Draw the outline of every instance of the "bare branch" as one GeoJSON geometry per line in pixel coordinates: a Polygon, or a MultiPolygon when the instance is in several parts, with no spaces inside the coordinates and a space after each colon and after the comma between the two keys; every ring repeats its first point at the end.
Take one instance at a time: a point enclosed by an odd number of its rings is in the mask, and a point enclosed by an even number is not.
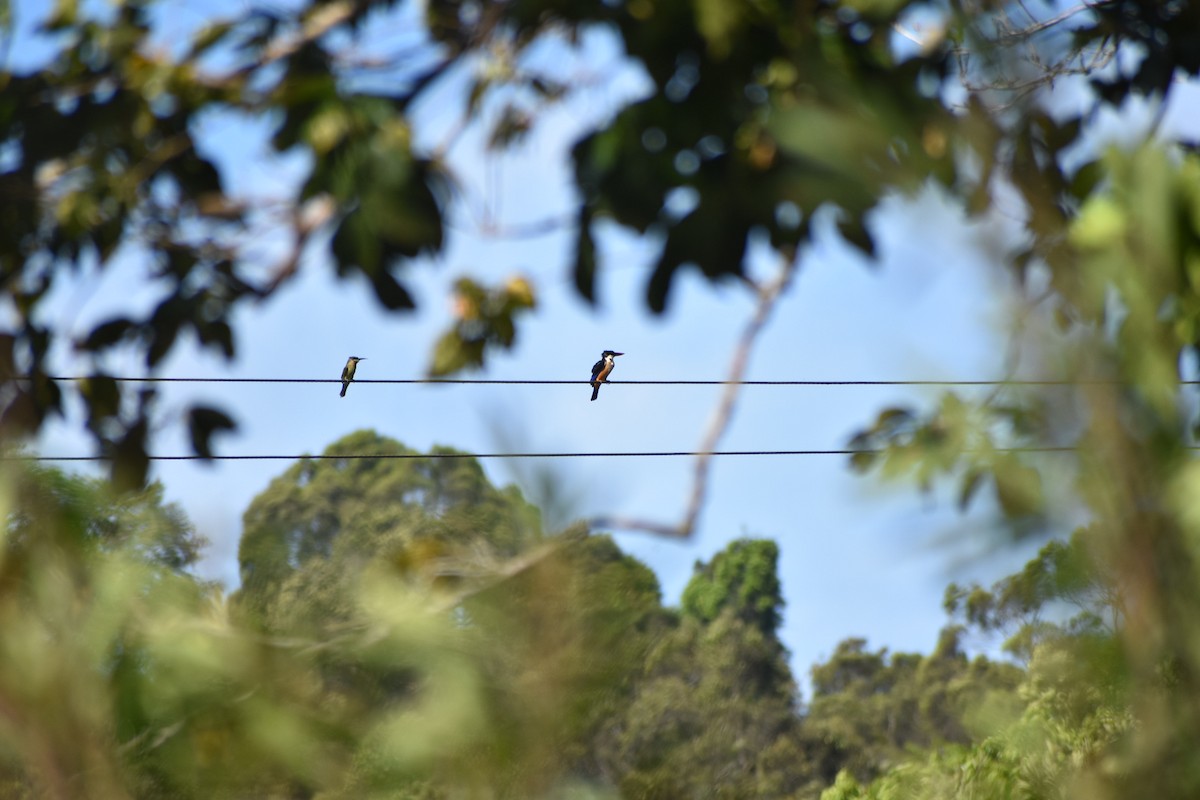
{"type": "Polygon", "coordinates": [[[491,221],[485,221],[480,224],[479,234],[487,237],[511,240],[542,237],[568,229],[576,223],[575,215],[560,215],[523,223],[514,223],[504,224],[491,221]]]}
{"type": "Polygon", "coordinates": [[[294,54],[307,44],[316,40],[351,17],[355,9],[355,5],[347,0],[340,1],[317,7],[309,14],[299,35],[283,37],[272,42],[268,47],[260,60],[247,66],[242,72],[249,72],[290,56],[294,54]]]}
{"type": "MultiPolygon", "coordinates": [[[[980,23],[975,23],[979,35],[979,47],[959,46],[951,48],[950,53],[957,61],[960,83],[975,96],[989,92],[1003,92],[1011,95],[1006,101],[990,104],[993,111],[1003,111],[1016,105],[1040,89],[1053,86],[1056,80],[1070,76],[1087,75],[1105,66],[1116,56],[1116,46],[1107,39],[1095,44],[1071,48],[1047,61],[1037,47],[1037,41],[1051,31],[1062,27],[1078,16],[1110,4],[1111,0],[1086,0],[1050,16],[1038,17],[1021,0],[1017,1],[1023,19],[1014,20],[1005,9],[988,14],[982,7],[972,12],[986,21],[987,32],[979,31],[980,23]],[[978,65],[988,63],[988,59],[979,60],[984,49],[1003,51],[1032,68],[1034,75],[1007,76],[996,74],[978,74],[978,65]]],[[[942,26],[923,33],[895,23],[892,30],[927,52],[937,49],[945,39],[946,31],[942,26]]]]}
{"type": "Polygon", "coordinates": [[[617,530],[637,531],[667,538],[676,538],[685,539],[690,536],[691,531],[684,528],[682,524],[669,524],[631,517],[617,516],[597,516],[588,521],[589,527],[617,530]]]}

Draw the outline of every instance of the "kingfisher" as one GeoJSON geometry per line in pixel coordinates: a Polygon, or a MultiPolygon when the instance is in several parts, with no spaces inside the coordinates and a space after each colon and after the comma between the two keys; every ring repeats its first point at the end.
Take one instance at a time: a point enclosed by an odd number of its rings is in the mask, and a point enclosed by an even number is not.
{"type": "Polygon", "coordinates": [[[341,375],[342,386],[340,396],[344,397],[350,383],[354,378],[358,362],[362,360],[367,360],[363,357],[350,356],[348,359],[341,375]]]}
{"type": "Polygon", "coordinates": [[[601,359],[594,364],[591,375],[591,384],[594,389],[590,400],[594,401],[597,399],[600,386],[601,383],[606,381],[614,366],[614,357],[624,355],[622,353],[609,350],[603,350],[601,359]]]}

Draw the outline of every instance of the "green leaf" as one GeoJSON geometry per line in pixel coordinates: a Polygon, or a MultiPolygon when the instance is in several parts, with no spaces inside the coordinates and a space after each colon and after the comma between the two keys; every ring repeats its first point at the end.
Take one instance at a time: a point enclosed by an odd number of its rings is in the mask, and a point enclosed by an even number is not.
{"type": "Polygon", "coordinates": [[[975,467],[969,469],[963,478],[959,493],[958,504],[960,511],[966,511],[986,476],[983,470],[975,467]]]}
{"type": "Polygon", "coordinates": [[[1086,163],[1077,169],[1072,177],[1070,184],[1070,192],[1078,200],[1082,201],[1092,194],[1105,176],[1105,170],[1101,161],[1093,160],[1086,163]]]}
{"type": "Polygon", "coordinates": [[[736,33],[748,8],[741,3],[728,0],[692,0],[696,10],[697,27],[707,42],[709,52],[715,60],[723,60],[728,56],[731,45],[731,39],[736,33]]]}
{"type": "Polygon", "coordinates": [[[994,474],[997,500],[1006,516],[1013,519],[1018,519],[1040,513],[1044,507],[1043,487],[1040,475],[1035,468],[1022,464],[1014,459],[1004,459],[995,467],[994,474]]]}
{"type": "Polygon", "coordinates": [[[877,462],[880,456],[879,452],[873,451],[859,451],[850,455],[850,464],[852,469],[860,473],[864,473],[870,470],[877,462]]]}
{"type": "Polygon", "coordinates": [[[907,427],[916,419],[914,413],[908,409],[897,407],[889,407],[879,413],[874,426],[875,430],[886,436],[890,436],[907,427]]]}
{"type": "Polygon", "coordinates": [[[451,330],[441,336],[435,345],[432,364],[429,371],[432,376],[439,377],[455,373],[466,367],[470,361],[463,343],[456,330],[451,330]]]}

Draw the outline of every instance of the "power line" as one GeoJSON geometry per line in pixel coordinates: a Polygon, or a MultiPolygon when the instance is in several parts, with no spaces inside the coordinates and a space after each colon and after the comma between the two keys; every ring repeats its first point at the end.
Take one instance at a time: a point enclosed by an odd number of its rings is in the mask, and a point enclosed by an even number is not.
{"type": "MultiPolygon", "coordinates": [[[[318,454],[288,455],[215,455],[208,457],[197,455],[147,455],[149,461],[207,461],[304,460],[350,460],[481,459],[573,458],[640,458],[734,456],[756,457],[761,456],[843,456],[860,454],[877,455],[887,452],[880,449],[809,449],[805,450],[742,450],[702,451],[565,452],[449,453],[318,454]]],[[[0,456],[0,461],[55,462],[90,462],[111,461],[113,457],[100,455],[84,456],[56,456],[9,454],[0,456]]],[[[1048,453],[1069,452],[1078,449],[1071,446],[1033,446],[1029,447],[997,448],[989,452],[1012,453],[1048,453]]]]}
{"type": "MultiPolygon", "coordinates": [[[[742,385],[747,386],[1046,386],[1116,385],[1121,381],[1102,379],[1071,380],[1067,379],[930,380],[899,379],[895,380],[852,380],[629,380],[605,381],[610,385],[705,386],[742,385]]],[[[362,379],[355,378],[354,384],[412,385],[435,384],[524,385],[590,385],[589,379],[492,379],[458,378],[362,379]]],[[[250,378],[228,377],[153,377],[103,376],[115,382],[151,383],[340,384],[341,378],[250,378]]],[[[48,376],[52,381],[75,382],[91,380],[92,376],[48,376]]],[[[1187,380],[1177,382],[1181,385],[1200,385],[1200,380],[1187,380]]],[[[14,380],[29,380],[25,376],[14,380]]]]}

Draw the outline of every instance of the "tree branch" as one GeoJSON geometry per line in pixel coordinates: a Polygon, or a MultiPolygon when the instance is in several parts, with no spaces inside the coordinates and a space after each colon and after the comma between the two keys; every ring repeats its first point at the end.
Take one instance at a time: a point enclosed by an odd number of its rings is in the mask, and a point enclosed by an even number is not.
{"type": "Polygon", "coordinates": [[[694,469],[692,489],[688,505],[680,522],[674,525],[633,518],[609,516],[594,517],[589,523],[591,527],[639,531],[672,538],[689,538],[694,531],[707,496],[708,480],[712,455],[731,422],[751,354],[759,336],[777,303],[790,284],[796,271],[797,259],[793,251],[783,255],[780,271],[774,280],[762,286],[755,285],[758,296],[758,303],[753,315],[742,332],[731,362],[724,391],[699,447],[694,469]]]}

